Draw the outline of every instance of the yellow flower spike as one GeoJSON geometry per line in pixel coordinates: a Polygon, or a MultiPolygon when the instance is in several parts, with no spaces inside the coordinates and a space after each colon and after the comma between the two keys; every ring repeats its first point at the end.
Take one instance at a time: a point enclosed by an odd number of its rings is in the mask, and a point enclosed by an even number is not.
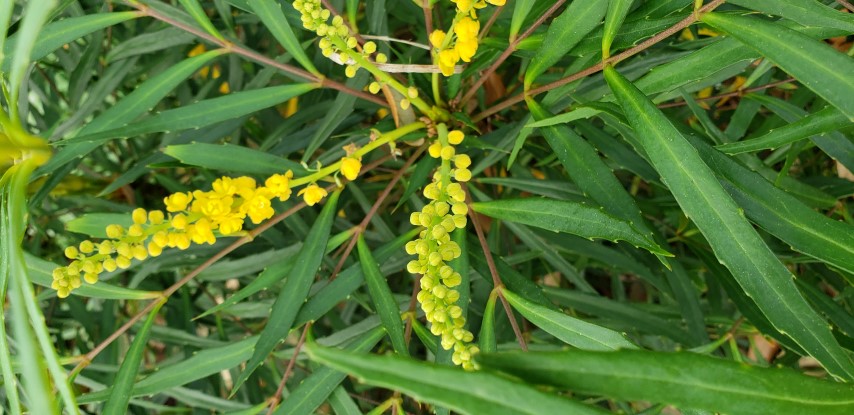
{"type": "Polygon", "coordinates": [[[178,214],[174,216],[173,216],[170,223],[172,227],[176,229],[181,230],[185,229],[188,223],[187,216],[183,214],[178,214]]]}
{"type": "Polygon", "coordinates": [[[479,22],[468,17],[464,17],[460,19],[454,27],[454,32],[458,38],[463,40],[468,41],[474,40],[476,42],[480,26],[479,22]]]}
{"type": "Polygon", "coordinates": [[[435,30],[430,34],[429,38],[431,45],[436,48],[440,48],[444,42],[446,37],[446,33],[441,30],[435,30]]]}
{"type": "Polygon", "coordinates": [[[438,56],[438,63],[440,70],[444,76],[450,76],[454,74],[455,66],[459,60],[459,56],[458,52],[454,49],[447,49],[440,52],[438,56]]]}
{"type": "Polygon", "coordinates": [[[450,146],[446,146],[441,149],[441,150],[440,154],[442,159],[445,160],[449,160],[453,158],[455,154],[455,152],[454,147],[450,146]]]}
{"type": "MultiPolygon", "coordinates": [[[[454,157],[454,164],[456,168],[468,168],[471,164],[471,160],[469,156],[465,154],[459,154],[454,157]]],[[[450,140],[450,133],[449,135],[449,142],[450,140]]]]}
{"type": "Polygon", "coordinates": [[[186,210],[187,207],[192,200],[194,196],[190,193],[176,193],[171,195],[164,198],[164,203],[166,207],[168,212],[176,212],[186,210]]]}
{"type": "Polygon", "coordinates": [[[308,206],[312,206],[316,204],[322,200],[328,194],[326,190],[320,187],[315,183],[313,183],[298,192],[298,196],[303,194],[304,201],[308,206]]]}
{"type": "Polygon", "coordinates": [[[135,225],[136,224],[142,224],[146,223],[147,219],[147,212],[142,208],[138,208],[133,210],[132,215],[132,219],[135,225]]]}
{"type": "Polygon", "coordinates": [[[271,205],[269,198],[259,192],[258,192],[244,203],[244,204],[241,208],[245,207],[246,213],[249,216],[253,223],[257,224],[273,216],[275,212],[271,205]]]}
{"type": "Polygon", "coordinates": [[[162,254],[162,247],[157,244],[153,242],[149,242],[147,246],[147,250],[148,254],[152,257],[156,257],[162,254]]]}
{"type": "Polygon", "coordinates": [[[359,159],[352,157],[344,157],[341,161],[340,171],[344,177],[351,181],[356,179],[362,167],[362,163],[359,159]]]}
{"type": "Polygon", "coordinates": [[[472,58],[475,54],[477,50],[478,44],[476,38],[473,40],[458,40],[455,45],[455,49],[459,56],[462,61],[466,62],[470,62],[472,58]]]}
{"type": "Polygon", "coordinates": [[[122,269],[126,269],[130,268],[131,264],[131,262],[130,258],[123,256],[118,256],[115,261],[118,268],[122,269]]]}
{"type": "Polygon", "coordinates": [[[133,224],[135,225],[131,225],[128,229],[127,235],[130,237],[138,237],[143,236],[144,232],[144,230],[141,225],[137,224],[133,224]]]}
{"type": "Polygon", "coordinates": [[[448,142],[453,145],[459,145],[463,140],[465,136],[462,132],[462,131],[457,130],[453,130],[448,133],[448,142]]]}
{"type": "Polygon", "coordinates": [[[460,182],[466,182],[470,180],[472,176],[470,170],[466,169],[456,169],[454,172],[454,179],[460,182]]]}
{"type": "Polygon", "coordinates": [[[442,146],[438,141],[436,141],[428,147],[428,152],[430,156],[434,158],[438,158],[441,156],[442,146]]]}
{"type": "Polygon", "coordinates": [[[230,215],[232,216],[225,217],[219,222],[218,227],[219,230],[222,235],[230,235],[240,231],[243,226],[243,219],[235,215],[230,215]]]}

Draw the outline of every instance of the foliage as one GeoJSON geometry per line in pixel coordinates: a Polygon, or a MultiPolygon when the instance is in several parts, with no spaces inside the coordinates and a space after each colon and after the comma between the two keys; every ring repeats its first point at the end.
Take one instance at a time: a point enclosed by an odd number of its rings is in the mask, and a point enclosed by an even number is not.
{"type": "Polygon", "coordinates": [[[832,0],[370,0],[123,0],[0,0],[0,170],[0,290],[7,304],[0,325],[1,412],[14,414],[97,413],[357,414],[728,413],[848,414],[854,412],[854,219],[851,214],[854,191],[854,5],[832,0]]]}

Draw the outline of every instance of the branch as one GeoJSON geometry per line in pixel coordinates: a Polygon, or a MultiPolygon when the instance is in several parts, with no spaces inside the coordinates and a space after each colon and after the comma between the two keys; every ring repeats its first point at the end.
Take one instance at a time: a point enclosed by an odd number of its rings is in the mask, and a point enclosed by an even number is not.
{"type": "Polygon", "coordinates": [[[700,14],[709,12],[724,3],[726,0],[715,0],[700,9],[697,13],[693,13],[673,26],[634,47],[629,49],[606,60],[581,71],[559,80],[525,92],[516,95],[472,117],[473,122],[479,121],[524,100],[528,96],[535,96],[599,72],[604,69],[605,64],[613,65],[619,62],[637,54],[670,36],[679,32],[697,21],[700,14]]]}

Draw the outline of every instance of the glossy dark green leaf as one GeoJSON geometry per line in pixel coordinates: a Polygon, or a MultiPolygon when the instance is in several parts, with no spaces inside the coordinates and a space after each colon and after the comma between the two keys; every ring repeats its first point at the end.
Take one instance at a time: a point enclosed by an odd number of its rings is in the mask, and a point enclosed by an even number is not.
{"type": "Polygon", "coordinates": [[[770,131],[762,136],[738,142],[725,144],[717,147],[721,151],[728,154],[736,154],[767,149],[775,149],[808,137],[841,129],[851,125],[850,120],[835,107],[827,107],[800,120],[770,131]]]}
{"type": "Polygon", "coordinates": [[[837,108],[851,120],[854,120],[854,78],[847,75],[854,72],[854,59],[839,52],[828,45],[791,29],[758,18],[712,12],[702,15],[702,21],[729,35],[765,56],[837,108]]]}
{"type": "Polygon", "coordinates": [[[186,164],[216,170],[264,175],[282,174],[288,170],[293,171],[295,175],[302,176],[306,171],[299,163],[261,151],[247,147],[225,144],[192,143],[188,144],[168,146],[163,150],[164,153],[177,159],[186,164]]]}
{"type": "Polygon", "coordinates": [[[564,342],[579,349],[586,350],[610,351],[622,349],[633,349],[637,347],[618,332],[572,317],[561,312],[542,307],[515,294],[505,288],[501,291],[509,303],[520,313],[533,324],[564,342]]]}
{"type": "Polygon", "coordinates": [[[564,232],[588,238],[606,239],[615,242],[619,240],[625,241],[656,254],[665,255],[671,255],[669,253],[643,235],[632,225],[603,212],[602,210],[578,203],[540,198],[527,198],[523,199],[507,199],[473,203],[472,208],[477,212],[494,218],[533,226],[557,232],[564,232]]]}
{"type": "Polygon", "coordinates": [[[358,238],[357,247],[361,267],[372,299],[383,324],[398,355],[409,356],[409,351],[404,336],[403,324],[401,320],[400,309],[392,294],[390,287],[380,271],[379,267],[361,233],[358,238]]]}
{"type": "Polygon", "coordinates": [[[530,386],[512,381],[497,375],[478,371],[468,372],[455,368],[421,362],[411,359],[388,355],[380,356],[350,353],[334,349],[320,347],[316,345],[307,345],[306,349],[312,359],[355,376],[367,383],[400,391],[416,399],[449,408],[462,414],[474,415],[559,414],[600,414],[605,412],[587,405],[535,389],[530,386]]]}
{"type": "Polygon", "coordinates": [[[484,366],[506,372],[537,383],[559,386],[580,393],[608,396],[615,399],[644,401],[671,404],[681,409],[698,409],[730,414],[752,414],[763,413],[786,414],[847,414],[854,410],[854,388],[849,384],[836,383],[812,378],[788,369],[754,367],[726,360],[685,352],[672,353],[632,350],[614,352],[600,352],[582,351],[483,354],[476,359],[484,366]]]}
{"type": "Polygon", "coordinates": [[[653,165],[676,198],[685,213],[697,226],[709,242],[719,260],[732,271],[733,275],[745,291],[779,330],[786,334],[822,363],[829,372],[840,378],[853,378],[854,366],[815,311],[811,309],[792,282],[793,276],[774,255],[747,221],[738,207],[717,181],[712,172],[693,148],[653,103],[613,68],[609,67],[605,71],[606,78],[653,165]]]}

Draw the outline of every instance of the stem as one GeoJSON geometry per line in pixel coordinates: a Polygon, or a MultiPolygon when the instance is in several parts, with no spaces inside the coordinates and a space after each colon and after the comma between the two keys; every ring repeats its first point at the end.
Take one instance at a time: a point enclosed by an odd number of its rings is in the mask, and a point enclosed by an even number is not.
{"type": "MultiPolygon", "coordinates": [[[[470,100],[475,95],[477,91],[483,84],[514,51],[520,42],[529,36],[555,12],[564,4],[566,0],[559,0],[542,15],[520,36],[515,39],[486,71],[485,70],[470,89],[465,93],[460,101],[463,105],[470,100]]],[[[496,9],[496,15],[501,11],[496,9]]]]}
{"type": "MultiPolygon", "coordinates": [[[[733,97],[740,97],[746,94],[772,88],[784,84],[795,82],[796,78],[790,78],[783,80],[774,82],[743,90],[740,90],[722,94],[701,98],[694,98],[698,101],[707,101],[733,97]]],[[[658,108],[667,108],[678,107],[688,105],[684,100],[680,102],[677,102],[658,105],[658,108]]]]}
{"type": "Polygon", "coordinates": [[[315,74],[293,66],[278,62],[257,52],[230,41],[218,39],[205,31],[185,24],[168,16],[161,14],[157,11],[142,4],[125,0],[123,3],[140,11],[144,15],[163,22],[192,34],[204,40],[245,58],[267,66],[273,67],[281,71],[303,79],[319,83],[321,86],[337,90],[374,103],[383,107],[387,105],[385,101],[369,93],[351,88],[339,82],[328,79],[319,74],[315,74]]]}
{"type": "Polygon", "coordinates": [[[527,97],[531,97],[554,89],[603,70],[606,64],[613,65],[632,56],[633,56],[696,22],[700,14],[706,13],[723,4],[726,0],[714,0],[695,13],[692,14],[673,26],[645,41],[638,45],[595,65],[562,79],[514,96],[472,117],[472,121],[476,122],[507,108],[522,101],[527,97]]]}
{"type": "Polygon", "coordinates": [[[480,245],[485,257],[491,276],[494,287],[502,303],[505,312],[510,322],[516,338],[522,350],[527,351],[527,346],[512,310],[508,302],[501,291],[501,289],[504,285],[500,278],[491,253],[480,225],[477,215],[471,206],[472,199],[466,184],[463,184],[463,188],[466,194],[466,204],[468,208],[468,214],[472,221],[472,224],[475,229],[480,245]]]}
{"type": "Polygon", "coordinates": [[[275,393],[270,401],[269,408],[267,415],[272,415],[276,406],[281,400],[281,395],[284,389],[287,379],[289,378],[301,349],[305,342],[307,334],[312,326],[312,322],[308,322],[305,326],[297,343],[294,348],[293,354],[289,360],[286,369],[275,393]]]}
{"type": "MultiPolygon", "coordinates": [[[[367,59],[358,52],[352,52],[347,54],[360,66],[367,70],[377,78],[383,82],[389,85],[400,93],[424,114],[431,118],[434,118],[434,112],[430,106],[419,97],[411,98],[408,94],[408,88],[403,85],[390,75],[376,67],[373,62],[367,59]]],[[[341,50],[350,50],[342,38],[335,36],[329,38],[336,47],[341,50]]]]}
{"type": "Polygon", "coordinates": [[[836,0],[837,2],[838,3],[847,9],[852,12],[854,12],[854,5],[851,3],[845,0],[836,0]]]}
{"type": "MultiPolygon", "coordinates": [[[[383,145],[394,141],[409,133],[425,128],[427,126],[422,122],[416,122],[404,126],[382,135],[378,138],[353,153],[353,156],[358,158],[383,145]]],[[[322,178],[333,174],[339,170],[342,161],[339,161],[331,165],[322,168],[310,175],[294,180],[290,181],[291,188],[304,184],[314,182],[322,178]]]]}

